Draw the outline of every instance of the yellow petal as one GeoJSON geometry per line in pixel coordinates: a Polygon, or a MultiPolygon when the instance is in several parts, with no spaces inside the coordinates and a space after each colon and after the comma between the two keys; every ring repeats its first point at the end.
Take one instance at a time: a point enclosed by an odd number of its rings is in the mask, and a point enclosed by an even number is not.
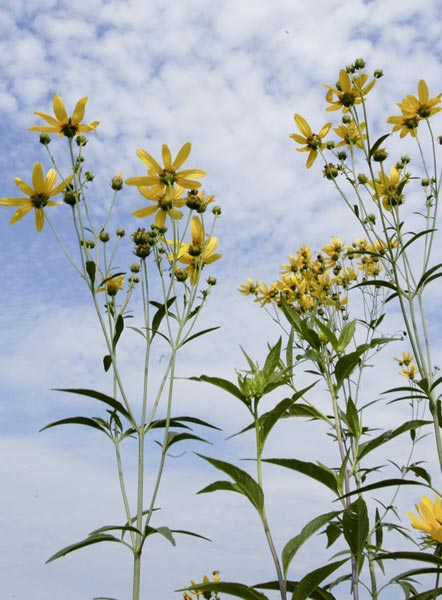
{"type": "Polygon", "coordinates": [[[31,197],[34,193],[34,189],[29,186],[28,184],[19,178],[14,178],[14,180],[17,186],[23,193],[31,197]]]}
{"type": "Polygon", "coordinates": [[[15,212],[10,221],[10,224],[14,224],[18,221],[30,211],[31,211],[33,207],[31,203],[29,201],[28,205],[22,207],[15,211],[15,212]]]}
{"type": "Polygon", "coordinates": [[[58,94],[54,94],[53,101],[53,105],[54,113],[59,123],[64,123],[68,121],[68,116],[66,111],[65,106],[61,98],[58,94]]]}
{"type": "Polygon", "coordinates": [[[35,193],[39,194],[44,192],[44,175],[42,167],[40,163],[36,162],[34,166],[32,176],[32,180],[34,188],[35,193]]]}
{"type": "Polygon", "coordinates": [[[42,118],[51,125],[52,125],[58,129],[60,124],[59,121],[52,116],[38,111],[36,111],[33,113],[42,118]]]}
{"type": "Polygon", "coordinates": [[[428,102],[429,98],[429,92],[428,87],[426,83],[422,78],[419,82],[418,87],[418,94],[419,100],[422,104],[426,104],[428,102]]]}
{"type": "Polygon", "coordinates": [[[55,169],[50,169],[47,174],[45,179],[42,192],[46,195],[48,196],[52,195],[53,190],[57,177],[57,175],[55,169]]]}
{"type": "Polygon", "coordinates": [[[191,227],[190,225],[192,240],[196,243],[200,243],[203,241],[204,235],[203,227],[201,222],[199,218],[195,216],[193,216],[191,222],[191,227]]]}
{"type": "Polygon", "coordinates": [[[179,169],[184,163],[187,159],[190,153],[191,149],[191,145],[189,142],[184,144],[178,153],[174,161],[173,160],[172,168],[175,169],[179,169]]]}
{"type": "Polygon", "coordinates": [[[75,107],[74,112],[72,116],[72,123],[74,124],[78,124],[83,120],[85,111],[85,106],[88,100],[88,97],[82,97],[77,103],[75,107]]]}
{"type": "Polygon", "coordinates": [[[73,176],[69,176],[68,178],[64,180],[57,186],[48,193],[49,196],[54,196],[60,193],[69,185],[73,178],[73,176]]]}
{"type": "Polygon", "coordinates": [[[309,125],[305,119],[300,115],[295,113],[294,118],[294,119],[299,129],[303,135],[307,138],[311,137],[313,134],[311,129],[309,125]]]}
{"type": "Polygon", "coordinates": [[[36,228],[39,233],[42,229],[44,224],[44,213],[43,209],[39,208],[35,209],[35,218],[36,228]]]}
{"type": "Polygon", "coordinates": [[[141,209],[140,209],[132,213],[133,216],[139,218],[144,218],[153,214],[158,208],[158,206],[150,206],[152,207],[148,207],[141,209]]]}
{"type": "Polygon", "coordinates": [[[143,149],[137,149],[136,153],[138,157],[142,162],[156,173],[161,173],[163,169],[153,157],[143,149]]]}
{"type": "Polygon", "coordinates": [[[164,166],[166,170],[171,170],[172,168],[172,162],[171,153],[169,148],[166,144],[162,144],[162,155],[164,166]]]}

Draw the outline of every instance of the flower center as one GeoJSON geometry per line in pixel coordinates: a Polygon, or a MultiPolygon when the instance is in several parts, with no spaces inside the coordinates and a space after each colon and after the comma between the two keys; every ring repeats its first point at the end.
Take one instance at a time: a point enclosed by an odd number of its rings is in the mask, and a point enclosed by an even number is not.
{"type": "Polygon", "coordinates": [[[44,194],[36,194],[30,197],[31,201],[34,208],[38,209],[42,208],[46,206],[49,199],[49,197],[44,194]]]}

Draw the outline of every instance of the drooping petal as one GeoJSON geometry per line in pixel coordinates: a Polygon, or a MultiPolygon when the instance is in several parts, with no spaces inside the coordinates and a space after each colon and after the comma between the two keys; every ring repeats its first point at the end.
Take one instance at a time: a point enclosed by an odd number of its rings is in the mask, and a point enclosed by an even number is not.
{"type": "Polygon", "coordinates": [[[166,211],[160,210],[156,212],[155,221],[155,225],[160,228],[164,227],[166,219],[167,213],[166,211]]]}
{"type": "Polygon", "coordinates": [[[100,121],[93,121],[92,123],[86,124],[78,125],[77,130],[80,133],[86,133],[92,131],[96,129],[100,123],[100,121]]]}
{"type": "Polygon", "coordinates": [[[36,208],[35,211],[35,222],[37,231],[39,232],[42,230],[44,223],[44,212],[42,208],[36,208]]]}
{"type": "Polygon", "coordinates": [[[88,97],[84,97],[79,100],[78,101],[75,107],[72,117],[72,123],[74,124],[78,124],[83,120],[85,112],[85,107],[88,100],[88,97]]]}
{"type": "Polygon", "coordinates": [[[64,180],[49,193],[46,195],[53,196],[57,195],[60,193],[69,185],[73,178],[73,176],[69,176],[68,178],[64,180]]]}
{"type": "Polygon", "coordinates": [[[179,151],[174,161],[173,160],[172,168],[175,169],[179,169],[184,163],[187,159],[190,153],[191,149],[191,144],[188,142],[186,142],[179,151]]]}
{"type": "Polygon", "coordinates": [[[144,218],[149,216],[156,212],[158,208],[158,206],[151,206],[132,212],[132,216],[139,218],[144,218]]]}
{"type": "MultiPolygon", "coordinates": [[[[59,125],[59,121],[52,116],[35,110],[34,114],[41,117],[42,118],[51,125],[52,125],[58,129],[60,124],[59,125]]],[[[31,130],[33,129],[32,127],[31,130]]]]}
{"type": "Polygon", "coordinates": [[[59,122],[58,125],[62,123],[66,123],[68,121],[68,117],[65,106],[61,98],[58,94],[54,94],[53,101],[53,105],[54,113],[59,122]]]}
{"type": "Polygon", "coordinates": [[[22,218],[29,212],[31,211],[33,207],[32,203],[28,200],[28,204],[16,210],[12,217],[9,224],[13,224],[17,222],[22,218]]]}

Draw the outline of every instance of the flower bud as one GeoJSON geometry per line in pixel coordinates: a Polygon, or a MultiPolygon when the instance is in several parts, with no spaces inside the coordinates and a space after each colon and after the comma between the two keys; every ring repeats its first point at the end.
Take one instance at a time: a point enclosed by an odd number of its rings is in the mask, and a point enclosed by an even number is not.
{"type": "Polygon", "coordinates": [[[134,252],[136,256],[142,259],[144,259],[148,257],[151,251],[151,247],[149,244],[145,243],[141,243],[136,246],[134,252]]]}
{"type": "Polygon", "coordinates": [[[378,79],[382,77],[383,75],[383,71],[380,69],[376,69],[373,75],[375,79],[378,79]]]}
{"type": "Polygon", "coordinates": [[[348,124],[351,123],[352,120],[352,116],[347,114],[346,114],[342,116],[342,121],[344,124],[348,124]]]}
{"type": "Polygon", "coordinates": [[[329,150],[331,150],[335,148],[335,142],[331,140],[326,143],[326,148],[329,150]]]}
{"type": "Polygon", "coordinates": [[[357,179],[360,184],[367,184],[368,182],[368,178],[365,174],[361,173],[357,175],[357,179]]]}
{"type": "Polygon", "coordinates": [[[177,281],[182,282],[186,281],[188,275],[185,271],[180,268],[176,266],[173,271],[174,275],[177,280],[177,281]]]}
{"type": "Polygon", "coordinates": [[[110,238],[109,233],[105,231],[101,231],[103,232],[100,232],[99,237],[100,241],[104,243],[108,242],[110,238]]]}
{"type": "Polygon", "coordinates": [[[344,161],[347,159],[347,153],[344,151],[340,151],[339,153],[338,151],[337,157],[339,160],[344,161]]]}
{"type": "Polygon", "coordinates": [[[45,134],[40,134],[39,139],[40,143],[46,146],[51,142],[51,138],[49,135],[45,134]]]}
{"type": "Polygon", "coordinates": [[[90,182],[93,181],[94,177],[94,176],[91,172],[87,171],[86,170],[85,175],[86,181],[90,182]]]}
{"type": "Polygon", "coordinates": [[[74,206],[77,202],[77,194],[71,188],[67,188],[63,193],[63,201],[67,204],[71,206],[74,206]]]}
{"type": "Polygon", "coordinates": [[[357,58],[354,63],[355,68],[358,69],[363,69],[366,65],[366,64],[365,60],[361,58],[357,58]]]}
{"type": "Polygon", "coordinates": [[[124,237],[125,235],[125,230],[122,228],[118,228],[116,232],[116,235],[120,238],[124,237]]]}
{"type": "Polygon", "coordinates": [[[139,263],[133,263],[130,267],[130,271],[133,273],[138,273],[140,271],[140,267],[139,263]]]}
{"type": "Polygon", "coordinates": [[[213,277],[214,276],[209,276],[206,281],[208,285],[213,286],[217,284],[217,278],[213,277]]]}
{"type": "Polygon", "coordinates": [[[221,207],[216,205],[212,208],[212,214],[216,216],[222,215],[221,214],[221,207]]]}
{"type": "Polygon", "coordinates": [[[130,284],[135,284],[139,283],[139,278],[135,276],[130,276],[128,280],[130,284]]]}
{"type": "Polygon", "coordinates": [[[122,189],[123,185],[123,180],[122,173],[119,173],[111,179],[111,186],[114,191],[119,191],[122,189]]]}
{"type": "Polygon", "coordinates": [[[373,154],[373,160],[376,162],[383,162],[388,156],[388,154],[385,148],[378,148],[373,154]]]}
{"type": "Polygon", "coordinates": [[[331,163],[329,163],[324,167],[323,172],[324,177],[330,180],[331,180],[337,177],[339,173],[338,167],[331,163]]]}
{"type": "Polygon", "coordinates": [[[82,135],[78,135],[76,138],[76,142],[79,147],[82,147],[86,145],[87,143],[87,139],[86,137],[82,135]]]}

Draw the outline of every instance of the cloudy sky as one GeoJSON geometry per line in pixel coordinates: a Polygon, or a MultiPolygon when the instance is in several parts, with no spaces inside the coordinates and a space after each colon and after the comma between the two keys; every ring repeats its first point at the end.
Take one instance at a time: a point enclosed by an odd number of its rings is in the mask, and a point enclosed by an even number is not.
{"type": "MultiPolygon", "coordinates": [[[[302,113],[317,131],[326,121],[323,83],[335,84],[340,69],[358,57],[365,58],[370,72],[380,67],[385,74],[370,96],[372,115],[379,129],[387,116],[398,112],[395,103],[416,90],[418,79],[425,78],[433,96],[441,91],[441,21],[439,0],[175,0],[77,0],[16,0],[0,10],[1,117],[0,196],[16,196],[14,176],[28,181],[36,159],[50,168],[37,135],[27,129],[39,122],[33,111],[52,112],[52,94],[60,93],[70,113],[79,97],[88,96],[86,119],[101,121],[86,150],[89,169],[95,173],[93,214],[100,217],[109,198],[109,180],[119,171],[126,177],[143,174],[134,151],[141,147],[159,158],[163,142],[175,153],[187,141],[193,143],[189,166],[206,170],[205,190],[214,195],[223,212],[217,231],[223,259],[210,270],[219,280],[207,306],[204,323],[222,328],[184,357],[178,372],[183,377],[205,373],[229,377],[243,365],[240,344],[258,359],[264,357],[267,340],[274,342],[280,333],[261,309],[237,293],[238,285],[248,277],[272,280],[286,256],[305,242],[318,249],[334,234],[349,239],[359,235],[349,214],[315,168],[305,171],[305,154],[297,153],[288,135],[294,131],[293,112],[302,113]]],[[[123,519],[110,447],[85,430],[64,428],[37,433],[49,421],[92,410],[88,401],[59,395],[51,388],[107,386],[101,367],[103,347],[87,294],[62,257],[48,226],[38,235],[31,216],[10,227],[10,210],[3,207],[0,213],[1,266],[0,315],[0,596],[6,600],[80,600],[103,596],[128,600],[131,572],[130,557],[120,548],[95,546],[45,566],[44,562],[54,551],[82,537],[98,526],[123,519]]],[[[180,540],[176,549],[157,539],[145,555],[144,597],[175,598],[173,591],[217,568],[224,579],[252,583],[273,578],[268,552],[255,517],[242,500],[225,494],[195,497],[195,492],[217,476],[189,452],[170,462],[160,500],[162,525],[199,531],[214,542],[180,540]]],[[[209,454],[234,461],[249,454],[251,439],[223,441],[247,423],[247,416],[233,400],[200,384],[181,381],[176,408],[217,423],[224,431],[213,437],[209,454]]],[[[321,509],[321,490],[294,476],[269,470],[269,510],[279,547],[321,509]]],[[[296,456],[309,445],[303,426],[278,435],[268,455],[296,456]]],[[[144,205],[133,187],[120,194],[113,224],[137,228],[129,213],[144,205]]],[[[305,568],[318,566],[307,552],[290,576],[299,577],[305,568]]],[[[58,214],[53,218],[64,233],[62,216],[58,214]]]]}

